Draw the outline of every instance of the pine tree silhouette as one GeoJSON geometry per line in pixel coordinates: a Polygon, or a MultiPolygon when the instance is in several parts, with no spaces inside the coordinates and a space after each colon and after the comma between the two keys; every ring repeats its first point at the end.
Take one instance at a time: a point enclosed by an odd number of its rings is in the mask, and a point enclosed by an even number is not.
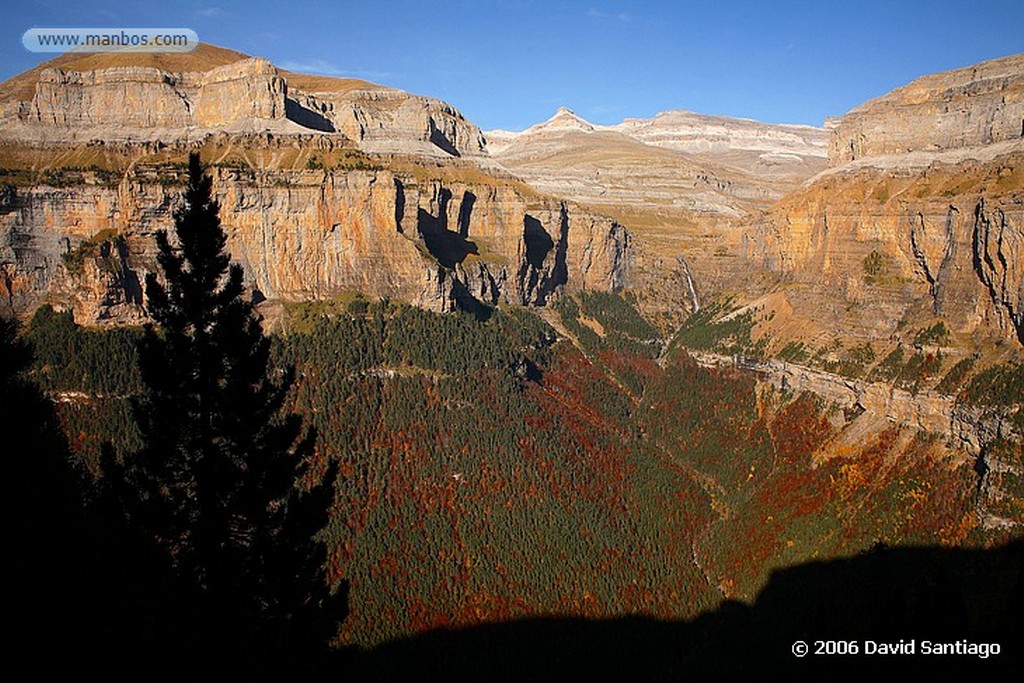
{"type": "Polygon", "coordinates": [[[315,648],[334,635],[346,612],[347,585],[332,593],[323,567],[325,548],[315,537],[326,521],[336,472],[332,464],[318,484],[303,491],[302,480],[308,479],[316,434],[303,429],[301,418],[281,410],[294,375],[292,371],[274,373],[269,366],[269,345],[250,301],[244,298],[242,267],[231,263],[216,201],[211,198],[211,178],[204,173],[197,154],[190,155],[184,206],[175,214],[176,247],[163,230],[157,234],[158,260],[166,285],[151,273],[145,278],[149,312],[155,324],[148,326],[139,348],[141,373],[147,391],[133,406],[145,446],[119,466],[106,459],[131,525],[164,549],[177,574],[196,592],[204,614],[203,620],[212,638],[242,638],[246,649],[261,652],[315,648]]]}
{"type": "Polygon", "coordinates": [[[39,675],[40,667],[52,653],[52,636],[57,627],[55,615],[60,615],[61,627],[78,628],[86,623],[83,617],[85,603],[67,581],[67,567],[77,564],[81,568],[83,517],[78,477],[52,405],[27,377],[33,358],[32,349],[19,334],[20,325],[16,320],[0,316],[0,430],[3,437],[6,464],[3,491],[3,510],[7,523],[5,533],[5,575],[13,588],[5,600],[5,614],[17,628],[5,639],[14,667],[23,666],[39,675]]]}

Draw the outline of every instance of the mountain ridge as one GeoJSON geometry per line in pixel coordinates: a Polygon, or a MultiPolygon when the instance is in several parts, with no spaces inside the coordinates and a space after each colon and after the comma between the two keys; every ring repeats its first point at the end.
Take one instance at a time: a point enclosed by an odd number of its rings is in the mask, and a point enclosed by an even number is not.
{"type": "MultiPolygon", "coordinates": [[[[83,225],[95,225],[95,234],[125,223],[110,213],[79,216],[45,187],[59,169],[98,166],[98,154],[108,158],[117,139],[133,151],[115,164],[121,186],[115,206],[127,207],[138,177],[126,172],[133,156],[158,164],[168,156],[153,153],[171,142],[219,150],[209,160],[258,171],[263,179],[313,186],[314,177],[363,166],[392,170],[402,192],[446,178],[424,196],[423,219],[409,236],[429,255],[429,231],[474,243],[485,261],[498,253],[471,240],[495,230],[494,216],[501,216],[502,260],[525,263],[528,227],[511,227],[538,212],[548,217],[543,231],[557,244],[562,211],[577,212],[583,225],[605,220],[614,266],[597,280],[635,290],[643,306],[670,327],[686,315],[696,290],[705,298],[732,291],[755,300],[793,277],[834,304],[839,291],[860,302],[868,292],[894,300],[886,313],[920,306],[922,293],[939,287],[941,264],[933,252],[937,227],[905,228],[913,219],[905,197],[885,208],[885,216],[833,202],[857,193],[839,189],[835,177],[851,175],[850,183],[893,184],[877,174],[931,173],[933,164],[1010,163],[985,205],[1011,221],[992,234],[991,244],[1016,244],[1014,160],[1021,144],[1011,130],[1024,103],[1024,55],[1014,55],[970,68],[928,76],[856,108],[822,128],[774,124],[673,110],[608,126],[593,124],[566,107],[523,132],[483,132],[449,103],[354,79],[295,74],[238,52],[203,45],[190,57],[64,55],[0,85],[0,150],[18,191],[9,191],[4,210],[7,233],[22,241],[40,227],[30,214],[37,199],[50,208],[43,243],[45,281],[62,266],[58,260],[92,238],[83,225]],[[865,289],[859,282],[859,260],[876,251],[892,260],[907,286],[899,291],[865,289]],[[492,189],[505,183],[515,177],[531,188],[513,201],[492,189]],[[449,217],[448,201],[482,223],[449,217]],[[31,99],[11,99],[35,78],[31,99]],[[948,117],[971,125],[949,135],[948,117]],[[953,112],[939,106],[946,98],[956,103],[953,112]],[[800,197],[812,197],[812,204],[799,209],[800,197]],[[630,237],[609,237],[628,227],[630,237]],[[162,67],[197,69],[170,73],[162,67]],[[861,220],[880,220],[869,229],[861,220]]],[[[496,262],[473,275],[445,255],[440,265],[455,275],[429,275],[423,282],[465,287],[492,303],[508,295],[504,285],[522,277],[496,262]]],[[[363,284],[374,294],[424,292],[424,284],[398,283],[391,275],[339,275],[334,264],[307,292],[283,275],[287,288],[262,282],[263,291],[329,297],[334,283],[363,284]]],[[[988,256],[968,244],[961,251],[997,266],[975,273],[988,289],[998,289],[996,308],[1018,317],[1016,270],[998,265],[1015,256],[998,249],[988,256]]],[[[958,216],[972,213],[985,186],[972,186],[969,206],[953,199],[965,190],[943,180],[946,196],[917,203],[920,216],[937,215],[941,205],[957,205],[958,216]]],[[[16,273],[7,288],[9,305],[32,250],[8,250],[5,269],[16,273]]],[[[1007,331],[1005,316],[981,312],[979,324],[1007,331]]],[[[451,305],[451,291],[413,299],[443,308],[451,305]]],[[[263,219],[239,221],[272,229],[276,209],[262,208],[263,219]]],[[[83,193],[107,208],[111,203],[101,188],[87,187],[83,193]]],[[[251,246],[245,248],[254,271],[270,276],[277,267],[259,267],[251,246]]],[[[874,336],[896,322],[857,327],[874,336]]],[[[410,278],[418,269],[409,262],[394,269],[410,278]]],[[[962,302],[974,284],[953,286],[962,302]]],[[[917,182],[911,191],[930,196],[930,185],[917,182]]],[[[402,193],[385,202],[397,213],[402,193]]],[[[244,211],[255,211],[259,203],[246,198],[244,211]]]]}
{"type": "Polygon", "coordinates": [[[266,59],[202,43],[190,53],[135,53],[91,54],[69,53],[50,59],[0,84],[0,133],[5,139],[29,142],[150,139],[163,142],[223,131],[299,134],[307,132],[341,133],[366,151],[431,156],[482,155],[485,146],[479,129],[448,103],[358,79],[302,74],[282,70],[266,59]]]}
{"type": "MultiPolygon", "coordinates": [[[[770,124],[747,118],[702,114],[683,109],[674,109],[662,111],[649,118],[628,117],[616,124],[594,124],[567,107],[561,105],[550,118],[518,132],[499,129],[484,132],[488,139],[495,138],[501,141],[500,146],[491,149],[492,153],[500,153],[515,139],[540,133],[569,129],[577,129],[587,131],[612,131],[622,133],[644,144],[694,151],[686,146],[663,141],[659,143],[657,135],[662,132],[679,135],[680,131],[674,131],[668,127],[688,124],[693,130],[690,134],[696,136],[709,131],[716,125],[720,128],[715,132],[721,137],[731,125],[741,130],[745,127],[752,130],[788,132],[798,138],[800,133],[808,138],[804,144],[808,149],[805,153],[814,156],[825,156],[827,152],[824,143],[820,141],[826,133],[826,129],[805,124],[770,124]],[[700,130],[698,124],[703,124],[704,130],[700,130]],[[823,148],[817,151],[814,147],[823,148]]],[[[768,151],[776,150],[757,146],[750,148],[768,151]]]]}

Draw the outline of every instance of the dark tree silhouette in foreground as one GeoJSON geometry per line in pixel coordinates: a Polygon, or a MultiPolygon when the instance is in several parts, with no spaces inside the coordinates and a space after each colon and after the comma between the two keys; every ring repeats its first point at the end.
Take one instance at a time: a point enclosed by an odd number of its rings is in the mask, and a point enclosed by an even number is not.
{"type": "Polygon", "coordinates": [[[16,320],[0,316],[0,425],[6,464],[2,499],[5,507],[4,567],[10,588],[5,597],[5,615],[14,628],[5,640],[15,668],[21,663],[39,673],[37,663],[49,655],[58,625],[74,629],[83,625],[83,612],[67,579],[69,567],[81,565],[79,538],[82,516],[77,474],[72,468],[69,453],[51,404],[26,376],[32,361],[32,349],[18,334],[20,326],[16,320]]]}
{"type": "Polygon", "coordinates": [[[18,321],[0,317],[0,425],[8,466],[4,489],[5,518],[12,521],[5,536],[5,571],[11,590],[6,594],[4,614],[14,627],[6,639],[10,666],[43,678],[65,676],[70,661],[80,675],[153,679],[155,675],[182,678],[194,672],[182,658],[181,628],[190,615],[162,563],[156,562],[148,547],[140,547],[125,530],[123,515],[107,515],[106,498],[92,489],[91,479],[67,444],[54,406],[32,379],[34,347],[19,334],[18,321]],[[153,662],[160,662],[160,673],[154,671],[153,662]]]}
{"type": "MultiPolygon", "coordinates": [[[[250,654],[316,649],[334,635],[346,609],[346,586],[332,593],[323,567],[325,548],[315,537],[327,519],[336,471],[332,465],[317,485],[306,488],[315,440],[312,430],[304,431],[300,417],[281,411],[293,376],[292,371],[274,373],[269,366],[269,346],[251,302],[244,298],[242,267],[231,264],[209,176],[205,175],[197,154],[190,155],[185,204],[175,215],[176,247],[162,230],[157,234],[158,260],[166,285],[151,273],[145,281],[149,312],[155,323],[147,328],[139,349],[141,371],[146,390],[133,407],[145,445],[119,467],[105,459],[132,526],[161,547],[178,575],[197,597],[204,629],[213,641],[233,639],[250,654]]],[[[209,648],[229,649],[211,642],[209,648]]]]}

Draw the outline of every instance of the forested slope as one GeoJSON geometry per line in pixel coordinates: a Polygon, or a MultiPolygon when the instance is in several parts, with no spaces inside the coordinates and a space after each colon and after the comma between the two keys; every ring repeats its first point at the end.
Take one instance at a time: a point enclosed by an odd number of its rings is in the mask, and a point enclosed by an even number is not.
{"type": "MultiPolygon", "coordinates": [[[[774,568],[858,553],[876,545],[987,545],[1019,536],[1021,494],[1017,474],[1001,472],[997,490],[983,486],[973,458],[949,445],[943,437],[893,422],[865,432],[856,412],[831,406],[811,394],[793,395],[770,389],[742,370],[700,368],[678,344],[668,350],[626,297],[585,293],[559,302],[555,329],[528,309],[502,306],[486,322],[464,314],[436,314],[401,304],[365,301],[294,306],[274,344],[276,363],[298,369],[292,404],[319,431],[320,472],[330,458],[341,465],[334,509],[324,535],[330,549],[330,575],[351,581],[351,610],[339,642],[368,646],[436,628],[548,615],[597,618],[635,614],[670,619],[693,618],[729,598],[754,599],[774,568]],[[998,508],[1007,526],[982,525],[983,512],[998,508]]],[[[109,438],[123,454],[133,451],[136,435],[126,401],[138,388],[132,330],[92,331],[44,308],[28,329],[38,353],[33,377],[58,403],[58,413],[75,450],[88,461],[109,438]]],[[[999,441],[1000,461],[1020,468],[1021,444],[999,441]]]]}

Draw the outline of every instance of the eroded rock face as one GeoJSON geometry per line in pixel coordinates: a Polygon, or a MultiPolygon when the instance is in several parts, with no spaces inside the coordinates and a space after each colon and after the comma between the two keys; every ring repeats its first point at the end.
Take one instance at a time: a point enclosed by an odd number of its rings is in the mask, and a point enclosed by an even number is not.
{"type": "Polygon", "coordinates": [[[938,164],[924,169],[905,169],[894,176],[871,168],[827,175],[774,205],[765,218],[748,233],[747,251],[753,259],[785,275],[789,282],[806,286],[798,298],[802,307],[830,310],[856,333],[871,338],[887,338],[906,317],[943,317],[960,333],[988,330],[1000,336],[1021,338],[1020,230],[1024,224],[1024,154],[1013,154],[988,163],[969,161],[953,165],[938,164]]]}
{"type": "MultiPolygon", "coordinates": [[[[951,437],[951,441],[975,456],[999,439],[1018,440],[1022,437],[1012,419],[1013,409],[971,406],[954,396],[928,391],[913,392],[898,388],[886,382],[873,382],[839,375],[818,369],[778,360],[752,361],[760,384],[790,395],[811,392],[835,408],[858,415],[862,425],[838,440],[840,444],[851,436],[859,440],[867,434],[877,433],[880,425],[887,423],[915,430],[951,437]]],[[[736,358],[712,353],[690,352],[697,362],[707,367],[735,367],[736,358]]],[[[842,452],[842,448],[826,448],[819,454],[830,458],[829,452],[842,452]]]]}
{"type": "Polygon", "coordinates": [[[282,73],[271,62],[203,45],[194,54],[166,57],[119,55],[96,57],[63,56],[0,85],[0,135],[11,156],[82,154],[89,162],[48,176],[22,160],[17,183],[0,193],[0,291],[5,309],[24,311],[46,299],[74,308],[80,321],[134,321],[145,313],[139,284],[146,270],[155,270],[154,232],[170,228],[181,185],[168,161],[199,145],[220,165],[211,170],[231,253],[244,266],[252,287],[270,299],[297,300],[323,298],[345,290],[398,298],[434,309],[475,308],[504,301],[541,306],[569,289],[620,289],[627,279],[629,235],[614,221],[539,195],[512,178],[498,179],[485,170],[453,157],[480,157],[486,150],[481,131],[447,103],[356,80],[282,73]]]}
{"type": "Polygon", "coordinates": [[[1024,437],[1015,426],[1007,411],[992,407],[972,406],[958,401],[951,412],[951,434],[962,442],[969,451],[975,454],[983,453],[987,446],[1001,439],[1012,441],[1019,441],[1024,437]]]}
{"type": "Polygon", "coordinates": [[[905,86],[864,104],[844,115],[831,133],[829,157],[835,165],[869,157],[921,151],[935,151],[984,146],[1024,138],[1024,54],[1019,54],[952,71],[922,77],[905,86]]]}
{"type": "Polygon", "coordinates": [[[358,143],[365,152],[422,154],[434,156],[479,156],[486,152],[486,144],[480,129],[449,104],[436,99],[412,95],[398,90],[365,87],[341,92],[305,92],[294,89],[292,96],[298,107],[315,115],[313,126],[340,132],[358,143]]]}
{"type": "MultiPolygon", "coordinates": [[[[626,285],[629,268],[629,234],[611,219],[589,213],[559,201],[525,194],[512,185],[422,180],[385,170],[345,170],[262,171],[213,167],[214,190],[232,258],[243,265],[250,285],[267,298],[287,300],[319,299],[355,289],[371,297],[393,297],[436,310],[469,309],[504,302],[542,306],[567,291],[583,289],[616,290],[626,285]]],[[[79,321],[89,323],[133,321],[145,315],[140,283],[155,266],[154,232],[172,227],[172,213],[180,198],[181,185],[169,184],[156,167],[139,166],[114,187],[87,183],[73,188],[35,187],[8,190],[0,206],[0,294],[4,307],[21,313],[46,300],[73,308],[79,321]]]]}
{"type": "Polygon", "coordinates": [[[243,118],[280,119],[285,115],[286,83],[268,60],[251,58],[203,72],[172,74],[155,68],[126,66],[83,72],[46,69],[41,73],[31,105],[23,118],[32,123],[62,127],[110,125],[149,128],[184,128],[190,126],[215,126],[243,118]]]}
{"type": "Polygon", "coordinates": [[[951,72],[925,77],[848,113],[834,129],[830,154],[834,167],[773,205],[764,218],[747,231],[747,255],[798,285],[801,310],[830,313],[843,328],[866,338],[883,338],[934,317],[944,318],[959,333],[992,335],[1024,342],[1021,307],[1024,272],[1021,268],[1024,191],[1024,55],[1016,55],[951,72]]]}
{"type": "Polygon", "coordinates": [[[1000,317],[1005,313],[1017,333],[1019,341],[1024,345],[1024,219],[1024,196],[1017,196],[1009,214],[1001,206],[987,212],[984,200],[978,202],[974,214],[974,229],[972,237],[974,271],[987,289],[1000,317]]]}
{"type": "Polygon", "coordinates": [[[912,393],[884,383],[870,383],[790,364],[776,362],[762,375],[763,379],[779,390],[790,392],[811,392],[844,409],[864,411],[892,423],[934,433],[951,434],[955,401],[953,397],[928,392],[912,393]]]}
{"type": "Polygon", "coordinates": [[[480,156],[485,153],[485,141],[479,129],[448,103],[361,81],[281,73],[271,62],[203,44],[192,59],[186,54],[157,67],[143,55],[116,55],[105,61],[60,57],[0,85],[0,131],[7,138],[34,143],[55,140],[159,140],[165,142],[194,138],[218,131],[305,134],[316,131],[354,140],[365,152],[411,154],[436,157],[480,156]],[[293,78],[299,86],[292,88],[287,79],[293,78]]]}

